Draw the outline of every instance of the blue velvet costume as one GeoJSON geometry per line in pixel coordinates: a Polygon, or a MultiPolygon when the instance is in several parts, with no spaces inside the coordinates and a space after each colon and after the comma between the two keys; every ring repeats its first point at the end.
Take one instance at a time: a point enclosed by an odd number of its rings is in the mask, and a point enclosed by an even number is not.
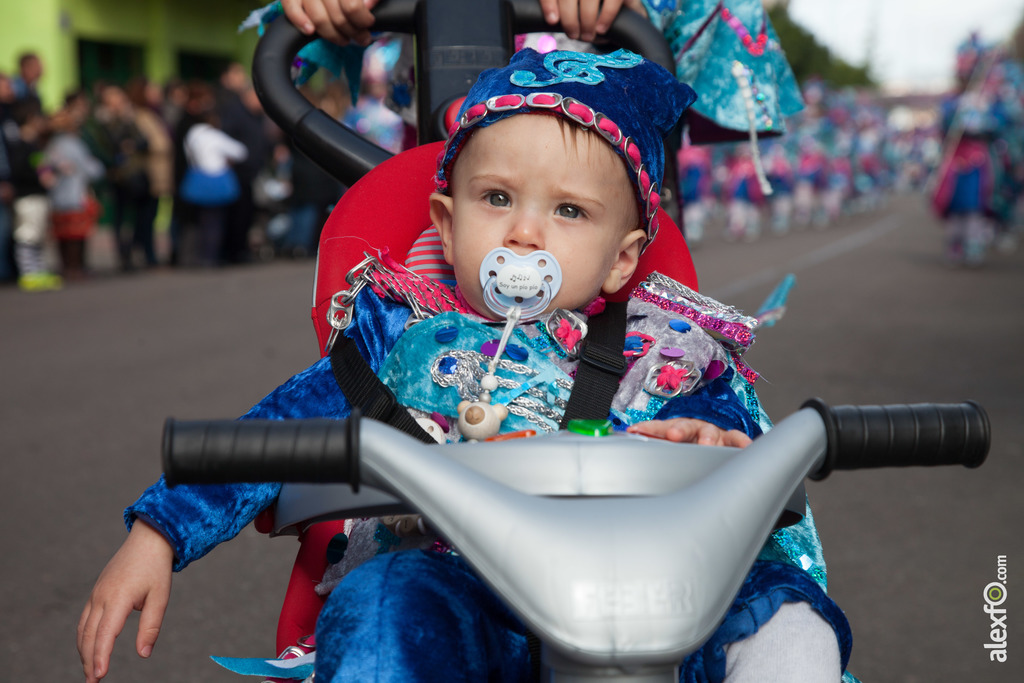
{"type": "MultiPolygon", "coordinates": [[[[359,565],[332,591],[317,626],[317,681],[359,681],[375,670],[379,680],[527,680],[530,671],[524,627],[457,556],[414,550],[383,553],[359,565]]],[[[808,508],[808,517],[796,526],[777,531],[767,543],[722,626],[703,648],[686,659],[682,671],[682,681],[717,681],[725,675],[725,645],[753,634],[785,602],[808,601],[836,632],[845,669],[852,639],[844,615],[824,593],[824,564],[808,508]]],[[[236,534],[277,497],[280,484],[249,484],[166,487],[162,479],[149,489],[125,513],[128,524],[142,517],[160,529],[175,548],[177,571],[236,534]]],[[[646,414],[614,409],[612,416],[619,426],[648,417],[697,417],[727,429],[739,429],[753,437],[769,426],[749,384],[731,366],[719,377],[690,394],[652,402],[646,414]]],[[[343,418],[350,412],[325,357],[271,392],[242,418],[271,419],[314,417],[343,418]]],[[[409,311],[404,305],[376,297],[367,288],[358,297],[353,324],[345,331],[375,371],[380,372],[403,335],[409,311]]],[[[643,329],[644,319],[631,312],[629,329],[643,329]]],[[[555,358],[554,350],[539,355],[534,344],[533,356],[555,358]]],[[[503,425],[504,432],[519,428],[520,424],[503,425]]],[[[422,357],[416,367],[426,373],[422,357]]]]}
{"type": "MultiPolygon", "coordinates": [[[[531,675],[524,626],[457,556],[421,549],[403,549],[373,521],[356,520],[347,550],[335,565],[344,565],[317,623],[316,681],[524,681],[531,675]]],[[[566,117],[600,135],[623,159],[649,241],[656,235],[664,137],[696,95],[665,70],[623,50],[604,56],[557,52],[544,55],[523,49],[506,68],[485,71],[467,96],[438,165],[436,189],[446,192],[458,151],[475,129],[511,116],[538,111],[566,117]]],[[[629,367],[612,402],[610,418],[620,428],[650,418],[693,417],[755,437],[770,426],[740,363],[728,329],[736,322],[699,313],[685,321],[693,307],[671,298],[675,284],[649,290],[638,287],[628,305],[626,345],[629,367]]],[[[479,392],[480,343],[499,334],[471,314],[441,313],[405,329],[410,310],[401,303],[380,299],[367,287],[356,298],[353,323],[343,332],[404,405],[421,417],[436,411],[450,423],[458,401],[479,392]]],[[[724,678],[726,644],[753,635],[785,602],[806,601],[835,629],[844,669],[849,657],[850,636],[845,617],[824,592],[824,564],[809,511],[803,522],[772,535],[723,624],[704,647],[682,663],[684,681],[715,681],[724,678]]],[[[162,530],[176,552],[175,569],[180,569],[236,534],[279,495],[278,484],[166,487],[161,480],[126,511],[126,519],[145,518],[162,530]]],[[[542,323],[520,323],[495,372],[500,386],[491,396],[510,410],[501,431],[533,427],[544,432],[558,427],[578,361],[572,358],[577,342],[542,323]]],[[[350,406],[336,384],[328,359],[322,359],[272,392],[243,417],[254,418],[347,417],[350,406]]]]}

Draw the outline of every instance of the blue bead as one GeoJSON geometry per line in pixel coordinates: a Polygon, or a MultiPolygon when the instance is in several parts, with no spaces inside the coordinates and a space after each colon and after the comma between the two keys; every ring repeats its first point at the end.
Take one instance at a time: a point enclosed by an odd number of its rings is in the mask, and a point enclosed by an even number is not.
{"type": "Polygon", "coordinates": [[[690,330],[691,326],[686,322],[682,320],[673,320],[670,322],[670,326],[673,330],[684,333],[690,330]]]}
{"type": "Polygon", "coordinates": [[[458,337],[459,331],[457,327],[452,326],[448,326],[435,331],[435,338],[437,342],[444,343],[450,342],[458,337]]]}
{"type": "Polygon", "coordinates": [[[443,374],[453,374],[458,363],[458,360],[452,356],[444,356],[440,362],[438,368],[443,374]]]}
{"type": "Polygon", "coordinates": [[[524,347],[512,344],[508,344],[505,350],[505,354],[513,360],[521,362],[527,360],[529,353],[524,347]]]}

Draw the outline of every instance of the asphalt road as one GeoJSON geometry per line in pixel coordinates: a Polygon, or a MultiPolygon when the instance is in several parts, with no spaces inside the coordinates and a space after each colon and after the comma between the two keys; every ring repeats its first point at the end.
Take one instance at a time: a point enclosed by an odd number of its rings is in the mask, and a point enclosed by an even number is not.
{"type": "MultiPolygon", "coordinates": [[[[835,404],[978,400],[988,409],[993,425],[993,449],[984,467],[842,473],[808,487],[829,564],[830,592],[846,611],[856,635],[851,670],[866,682],[1024,681],[1024,645],[1016,635],[1018,600],[1008,598],[1008,663],[989,662],[990,617],[983,612],[983,589],[997,577],[1000,556],[1013,591],[1024,556],[1021,534],[1024,433],[1020,340],[1024,334],[1024,251],[996,255],[982,270],[952,270],[941,264],[940,231],[918,198],[904,196],[873,212],[850,217],[830,229],[765,238],[754,244],[727,244],[714,237],[695,251],[703,291],[753,312],[784,273],[798,276],[787,314],[777,326],[762,331],[747,359],[763,376],[758,389],[769,414],[779,420],[813,395],[835,404]]],[[[308,313],[313,266],[308,262],[280,262],[212,272],[159,272],[95,278],[53,294],[25,295],[11,288],[0,289],[0,364],[4,385],[0,407],[0,506],[4,557],[0,570],[0,680],[76,681],[82,676],[74,641],[77,618],[95,578],[124,535],[120,510],[160,474],[159,443],[164,418],[234,417],[318,356],[308,313]]],[[[276,615],[296,546],[291,539],[269,539],[249,530],[175,577],[171,605],[153,658],[143,662],[133,653],[134,619],[121,637],[107,681],[239,681],[209,662],[206,655],[272,656],[276,615]]]]}

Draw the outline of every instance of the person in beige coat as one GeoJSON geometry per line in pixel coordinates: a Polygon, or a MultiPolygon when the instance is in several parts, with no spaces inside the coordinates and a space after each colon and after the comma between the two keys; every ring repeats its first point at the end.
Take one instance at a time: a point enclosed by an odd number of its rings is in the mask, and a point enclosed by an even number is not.
{"type": "Polygon", "coordinates": [[[127,86],[127,93],[135,111],[135,125],[147,142],[145,167],[149,183],[149,196],[143,207],[146,212],[145,225],[153,226],[158,210],[161,198],[173,196],[173,164],[173,143],[169,128],[161,114],[162,91],[159,86],[144,79],[136,79],[127,86]]]}

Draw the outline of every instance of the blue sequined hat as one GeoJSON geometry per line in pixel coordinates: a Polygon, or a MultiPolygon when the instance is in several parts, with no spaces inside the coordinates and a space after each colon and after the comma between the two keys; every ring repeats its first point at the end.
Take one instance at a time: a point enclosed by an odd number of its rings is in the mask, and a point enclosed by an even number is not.
{"type": "Polygon", "coordinates": [[[436,181],[438,192],[447,193],[452,167],[464,143],[473,131],[513,115],[527,113],[546,113],[558,115],[599,134],[623,157],[635,187],[647,237],[644,248],[655,238],[658,229],[656,215],[660,202],[658,191],[664,171],[664,139],[696,96],[693,90],[662,67],[624,49],[605,55],[561,51],[542,54],[527,48],[516,53],[507,67],[484,71],[467,95],[438,162],[436,181]]]}

